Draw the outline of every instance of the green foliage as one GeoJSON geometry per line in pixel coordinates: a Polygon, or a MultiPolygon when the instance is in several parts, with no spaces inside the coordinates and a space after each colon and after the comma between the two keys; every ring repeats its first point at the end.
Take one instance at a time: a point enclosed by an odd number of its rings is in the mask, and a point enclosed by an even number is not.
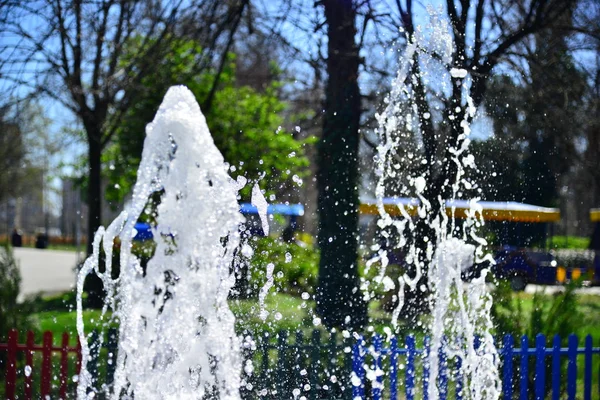
{"type": "Polygon", "coordinates": [[[575,290],[580,286],[575,282],[567,285],[564,291],[549,296],[542,291],[538,291],[534,294],[530,304],[526,308],[520,294],[511,290],[509,281],[498,281],[492,295],[494,300],[491,312],[497,335],[511,334],[517,337],[525,334],[529,336],[533,343],[536,334],[541,333],[551,337],[558,333],[564,339],[571,333],[578,332],[581,321],[583,317],[575,290]]]}
{"type": "Polygon", "coordinates": [[[526,327],[526,321],[524,317],[524,312],[521,301],[515,298],[516,294],[512,289],[509,280],[498,280],[492,294],[493,300],[493,304],[491,310],[491,315],[497,336],[503,336],[507,334],[518,335],[525,333],[526,327]]]}
{"type": "Polygon", "coordinates": [[[21,277],[19,267],[11,248],[7,245],[0,247],[0,339],[4,339],[8,331],[13,328],[22,330],[27,328],[26,314],[22,306],[17,303],[20,290],[21,277]]]}
{"type": "MultiPolygon", "coordinates": [[[[272,81],[261,93],[249,87],[237,87],[235,79],[235,56],[231,54],[219,78],[219,83],[210,108],[203,107],[217,75],[213,68],[201,73],[195,72],[203,50],[191,40],[174,41],[168,58],[153,66],[154,71],[144,79],[135,96],[134,106],[129,108],[120,120],[115,142],[107,151],[104,158],[105,171],[110,183],[107,188],[106,195],[108,200],[119,201],[130,191],[135,181],[145,136],[145,127],[153,118],[168,88],[178,84],[186,85],[194,94],[201,105],[216,145],[232,168],[232,175],[243,175],[256,182],[263,175],[267,191],[271,193],[286,184],[291,185],[293,174],[303,178],[307,173],[308,160],[305,155],[305,145],[313,140],[297,141],[292,134],[281,128],[285,105],[278,97],[280,84],[272,81]]],[[[139,38],[129,43],[133,50],[139,44],[139,38]]],[[[246,198],[250,192],[249,186],[241,195],[246,198]]]]}
{"type": "Polygon", "coordinates": [[[536,292],[533,298],[533,307],[527,333],[532,339],[538,333],[545,334],[548,338],[558,334],[565,340],[569,334],[576,332],[583,317],[579,309],[577,298],[575,289],[580,286],[576,283],[570,283],[563,292],[550,297],[542,292],[536,292]]]}
{"type": "Polygon", "coordinates": [[[274,288],[279,292],[298,296],[304,292],[312,295],[316,286],[318,274],[319,252],[311,246],[285,242],[278,238],[263,237],[263,238],[253,237],[254,253],[250,261],[250,292],[257,296],[266,281],[266,267],[268,263],[274,263],[274,288]]]}

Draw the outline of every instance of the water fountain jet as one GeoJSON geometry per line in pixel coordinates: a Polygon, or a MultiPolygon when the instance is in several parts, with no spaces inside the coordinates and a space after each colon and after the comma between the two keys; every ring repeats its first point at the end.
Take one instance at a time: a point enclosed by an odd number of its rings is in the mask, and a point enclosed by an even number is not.
{"type": "MultiPolygon", "coordinates": [[[[94,253],[86,261],[78,277],[78,328],[84,361],[89,354],[82,316],[82,294],[85,277],[93,271],[102,278],[107,295],[107,304],[113,309],[113,318],[119,321],[119,348],[111,397],[115,399],[194,399],[217,398],[229,400],[239,399],[241,365],[240,344],[234,330],[234,317],[228,306],[227,298],[236,278],[230,273],[234,252],[239,242],[238,226],[243,220],[237,200],[237,193],[243,183],[233,181],[227,172],[227,167],[209,132],[205,119],[193,95],[187,88],[179,86],[169,89],[152,123],[147,126],[143,153],[131,204],[108,227],[97,232],[94,239],[94,253]],[[150,197],[160,192],[160,202],[156,211],[154,232],[156,251],[144,270],[139,260],[131,251],[131,242],[135,234],[134,225],[145,211],[150,197]],[[120,276],[115,280],[111,279],[113,241],[118,235],[121,241],[120,276]],[[101,246],[106,255],[106,272],[100,272],[98,262],[101,246]]],[[[78,384],[78,399],[86,399],[94,396],[90,374],[83,367],[78,384]]]]}

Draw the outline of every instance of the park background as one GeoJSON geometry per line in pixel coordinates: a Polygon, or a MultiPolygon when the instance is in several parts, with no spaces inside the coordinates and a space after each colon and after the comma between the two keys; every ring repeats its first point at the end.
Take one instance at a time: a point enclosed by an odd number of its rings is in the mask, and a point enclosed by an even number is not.
{"type": "MultiPolygon", "coordinates": [[[[283,242],[279,236],[256,238],[249,298],[231,301],[242,328],[255,330],[314,329],[314,318],[323,318],[326,325],[340,325],[327,309],[316,310],[314,299],[322,274],[340,275],[357,260],[361,265],[370,255],[369,226],[357,217],[358,198],[374,196],[374,159],[379,139],[374,128],[409,34],[428,24],[428,6],[407,1],[367,0],[193,1],[171,2],[121,1],[20,1],[0,0],[0,84],[2,88],[0,135],[0,237],[7,243],[17,228],[26,247],[48,247],[35,261],[40,284],[57,274],[44,259],[53,249],[77,253],[71,271],[89,250],[88,234],[111,221],[128,201],[140,159],[145,125],[151,121],[167,89],[174,84],[188,85],[200,103],[216,144],[230,165],[231,176],[242,175],[261,186],[268,201],[304,205],[294,243],[283,242]],[[273,261],[282,273],[276,284],[278,292],[266,299],[278,319],[265,324],[258,318],[254,299],[265,278],[264,266],[273,261]],[[351,237],[362,231],[361,239],[327,244],[332,231],[345,226],[351,237]]],[[[433,2],[431,7],[451,22],[456,49],[453,65],[464,67],[472,76],[478,115],[473,122],[471,150],[479,167],[479,195],[482,200],[520,202],[561,209],[551,242],[554,248],[588,249],[593,230],[588,211],[600,205],[600,5],[594,0],[487,1],[433,2]]],[[[498,334],[575,333],[599,336],[599,297],[571,286],[566,291],[514,293],[498,284],[494,294],[497,304],[495,312],[498,334]]],[[[0,311],[0,338],[12,328],[74,332],[73,292],[53,288],[21,294],[12,258],[6,252],[0,311]]],[[[442,148],[454,128],[443,123],[460,94],[437,86],[432,69],[410,88],[427,100],[419,112],[422,126],[400,146],[408,153],[424,144],[428,136],[442,148]]],[[[368,305],[367,325],[379,330],[389,322],[390,315],[376,300],[368,305]]],[[[520,231],[519,243],[529,247],[542,247],[540,227],[531,224],[520,231]]],[[[409,174],[416,167],[400,153],[401,174],[409,174]]],[[[418,331],[413,320],[405,320],[399,331],[418,331]]],[[[98,310],[88,310],[86,318],[97,320],[98,310]]],[[[502,245],[490,229],[491,246],[502,245]]],[[[241,195],[243,201],[251,198],[248,188],[241,195]]],[[[353,300],[351,294],[341,292],[341,298],[353,300]]],[[[329,287],[332,294],[345,285],[329,287]]]]}

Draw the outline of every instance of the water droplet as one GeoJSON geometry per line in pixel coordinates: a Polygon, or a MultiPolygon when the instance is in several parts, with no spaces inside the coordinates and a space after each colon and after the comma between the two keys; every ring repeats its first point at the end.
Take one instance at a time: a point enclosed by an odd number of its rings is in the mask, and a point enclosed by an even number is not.
{"type": "Polygon", "coordinates": [[[245,366],[244,367],[244,371],[247,375],[251,375],[253,373],[254,369],[253,365],[251,360],[246,360],[245,366]]]}
{"type": "Polygon", "coordinates": [[[24,373],[26,377],[29,377],[31,375],[32,371],[32,370],[31,366],[27,365],[24,368],[24,373]]]}
{"type": "Polygon", "coordinates": [[[247,258],[251,258],[253,256],[254,252],[251,246],[246,243],[242,245],[241,252],[243,256],[247,258]]]}

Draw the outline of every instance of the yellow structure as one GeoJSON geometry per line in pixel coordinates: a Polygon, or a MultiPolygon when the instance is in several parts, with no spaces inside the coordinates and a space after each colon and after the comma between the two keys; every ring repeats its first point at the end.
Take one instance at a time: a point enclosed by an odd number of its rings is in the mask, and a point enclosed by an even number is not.
{"type": "MultiPolygon", "coordinates": [[[[560,220],[560,209],[543,207],[523,203],[511,202],[499,202],[481,201],[476,203],[481,209],[481,213],[484,220],[495,221],[504,221],[533,223],[556,222],[560,220]]],[[[405,213],[410,216],[416,215],[420,201],[413,198],[385,198],[383,204],[386,212],[392,216],[400,216],[405,213]]],[[[446,213],[450,216],[454,213],[455,218],[465,218],[470,211],[475,208],[475,204],[465,200],[451,200],[446,202],[446,213]]],[[[362,199],[359,210],[362,215],[379,215],[376,199],[362,199]]],[[[600,222],[600,209],[596,211],[600,222]]]]}

